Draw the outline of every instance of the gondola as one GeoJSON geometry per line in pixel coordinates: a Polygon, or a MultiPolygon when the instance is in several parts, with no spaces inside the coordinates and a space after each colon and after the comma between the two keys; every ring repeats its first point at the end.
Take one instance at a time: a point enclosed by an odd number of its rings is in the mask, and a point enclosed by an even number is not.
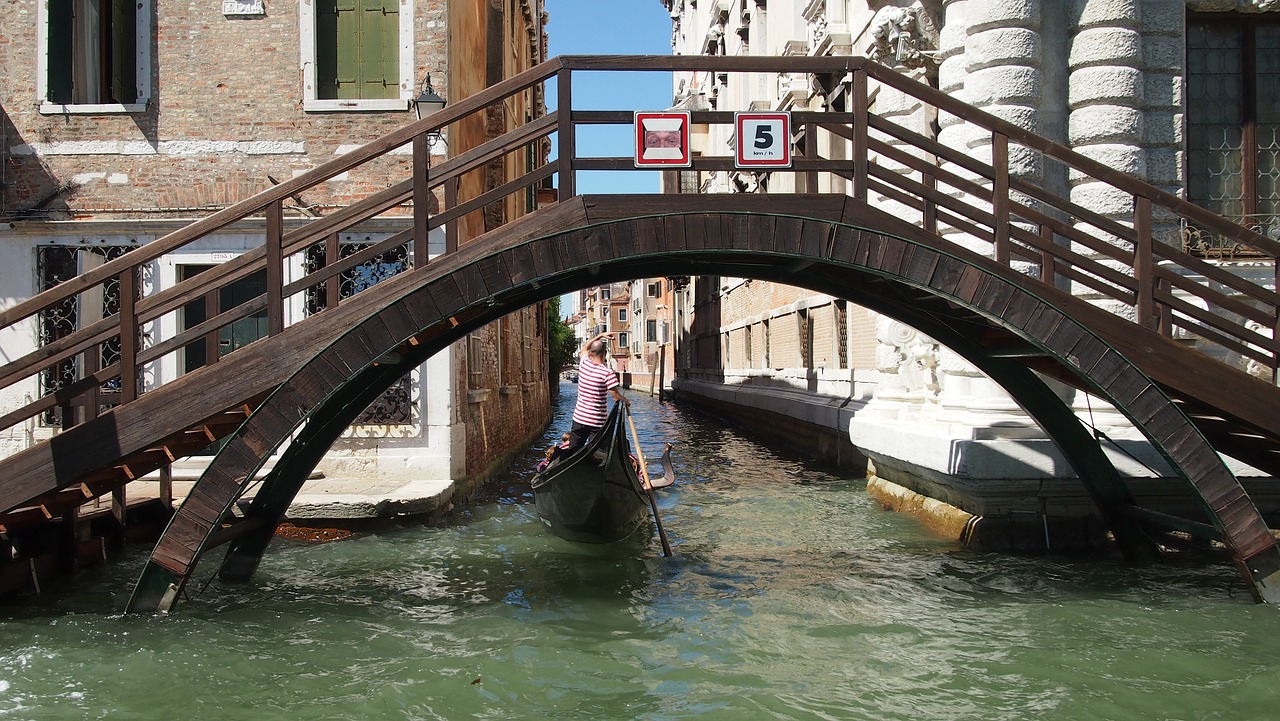
{"type": "MultiPolygon", "coordinates": [[[[611,543],[628,537],[647,520],[651,507],[651,501],[633,463],[620,403],[615,404],[600,432],[570,454],[556,459],[532,480],[537,513],[555,535],[570,541],[590,543],[611,543]]],[[[668,443],[662,458],[664,477],[650,481],[653,487],[664,487],[675,481],[670,460],[671,447],[668,443]]]]}

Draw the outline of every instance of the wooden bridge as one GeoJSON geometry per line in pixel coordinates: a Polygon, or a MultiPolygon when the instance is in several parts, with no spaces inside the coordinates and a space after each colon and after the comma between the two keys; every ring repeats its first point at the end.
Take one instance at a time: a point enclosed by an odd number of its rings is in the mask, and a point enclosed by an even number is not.
{"type": "MultiPolygon", "coordinates": [[[[1229,549],[1258,601],[1280,601],[1280,551],[1265,522],[1219,452],[1280,477],[1280,431],[1275,261],[1280,244],[862,58],[561,57],[545,63],[346,155],[93,269],[0,314],[2,332],[30,332],[41,311],[119,282],[120,312],[0,366],[0,387],[36,383],[44,370],[79,359],[81,379],[18,408],[0,408],[7,429],[59,407],[83,409],[76,425],[5,460],[0,487],[0,524],[10,536],[108,493],[120,503],[130,481],[222,438],[227,441],[171,520],[134,591],[130,610],[168,609],[206,551],[227,545],[220,573],[226,579],[250,578],[291,499],[331,443],[367,404],[411,368],[478,327],[526,305],[583,287],[641,277],[710,274],[780,281],[841,297],[910,324],[961,354],[1006,388],[1064,450],[1129,558],[1153,554],[1149,530],[1188,530],[1217,538],[1229,549]],[[632,125],[632,112],[575,107],[574,79],[580,72],[673,71],[800,73],[848,85],[851,106],[839,112],[793,112],[795,155],[795,194],[578,195],[574,180],[581,171],[634,169],[632,157],[579,157],[574,137],[583,125],[632,125]],[[1204,508],[1199,517],[1177,518],[1140,507],[1091,434],[1045,382],[1048,376],[1109,401],[1145,433],[1204,508]],[[287,231],[282,217],[290,197],[406,145],[412,149],[412,175],[340,211],[287,231]],[[248,217],[266,217],[265,246],[150,296],[139,293],[140,270],[156,259],[248,217]],[[554,91],[559,108],[431,168],[428,136],[520,94],[554,91]],[[139,370],[237,320],[266,311],[269,336],[208,365],[144,392],[139,370]],[[870,112],[877,92],[910,95],[927,112],[955,116],[990,137],[990,163],[870,112]],[[284,311],[290,297],[333,287],[341,273],[382,252],[407,245],[415,267],[384,282],[289,324],[284,311]],[[285,280],[291,258],[351,227],[411,203],[412,228],[297,279],[285,280]],[[142,337],[143,326],[255,273],[266,272],[266,293],[172,335],[142,337]],[[1100,215],[1011,171],[1010,158],[1104,186],[1129,209],[1122,217],[1100,215]],[[467,214],[554,186],[557,200],[459,247],[451,225],[467,214]],[[1269,265],[1266,286],[1233,275],[1176,241],[1182,228],[1196,228],[1269,265]],[[1188,332],[1269,372],[1262,380],[1174,339],[1188,332]],[[470,198],[460,193],[463,175],[496,164],[507,169],[506,181],[470,198]],[[244,517],[231,524],[232,504],[252,482],[262,483],[244,517]],[[426,263],[428,230],[446,230],[446,253],[426,263]],[[843,139],[841,157],[823,157],[819,134],[843,139]],[[119,362],[98,368],[104,344],[119,346],[119,362]],[[117,389],[111,408],[99,411],[106,388],[117,389]],[[836,177],[849,192],[818,192],[836,177]],[[263,464],[289,440],[269,473],[263,464]]],[[[690,171],[733,171],[733,157],[701,156],[690,171]]],[[[731,111],[693,111],[693,124],[732,124],[731,111]]]]}

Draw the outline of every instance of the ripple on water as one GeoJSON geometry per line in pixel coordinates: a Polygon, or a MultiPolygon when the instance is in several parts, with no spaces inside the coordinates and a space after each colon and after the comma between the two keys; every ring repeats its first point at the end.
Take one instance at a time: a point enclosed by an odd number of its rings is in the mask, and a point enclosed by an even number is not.
{"type": "Polygon", "coordinates": [[[1276,609],[1251,605],[1229,566],[1214,562],[1136,567],[1105,561],[1005,556],[964,551],[930,536],[904,515],[884,512],[864,494],[865,483],[770,449],[703,417],[638,397],[634,406],[647,448],[674,439],[680,484],[659,498],[676,558],[662,559],[650,531],[620,545],[596,548],[567,543],[546,534],[532,507],[526,468],[487,487],[478,501],[438,527],[403,528],[327,544],[276,542],[250,585],[203,587],[217,560],[206,560],[177,614],[128,618],[118,615],[146,552],[80,576],[84,594],[56,593],[10,608],[0,635],[0,719],[170,718],[326,719],[941,719],[1271,719],[1280,699],[1280,659],[1270,645],[1280,628],[1276,609]]]}

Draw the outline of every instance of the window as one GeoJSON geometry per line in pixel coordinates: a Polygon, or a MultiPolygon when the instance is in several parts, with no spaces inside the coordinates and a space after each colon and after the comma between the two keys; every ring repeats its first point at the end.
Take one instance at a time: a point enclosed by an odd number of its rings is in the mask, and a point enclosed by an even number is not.
{"type": "Polygon", "coordinates": [[[834,332],[836,339],[836,348],[837,368],[849,368],[848,353],[848,325],[847,302],[838,298],[833,305],[834,312],[833,321],[834,332]]]}
{"type": "MultiPolygon", "coordinates": [[[[307,289],[305,293],[307,314],[318,313],[409,268],[408,246],[399,246],[368,259],[364,262],[340,273],[337,277],[307,289]]],[[[418,407],[413,400],[415,370],[404,375],[375,401],[369,405],[352,424],[360,426],[380,426],[418,423],[418,407]]],[[[332,235],[324,242],[311,245],[304,254],[303,267],[306,273],[313,273],[328,265],[366,250],[372,244],[367,242],[339,242],[337,235],[332,235]]]]}
{"type": "Polygon", "coordinates": [[[477,390],[483,388],[484,373],[482,367],[484,352],[482,339],[474,333],[467,336],[468,389],[477,390]]]}
{"type": "MultiPolygon", "coordinates": [[[[1257,16],[1220,15],[1212,16],[1190,16],[1187,25],[1187,81],[1186,86],[1188,199],[1227,218],[1280,238],[1280,23],[1257,16]]],[[[1193,250],[1211,251],[1221,243],[1211,239],[1199,241],[1193,250]]]]}
{"type": "Polygon", "coordinates": [[[813,357],[813,329],[809,317],[807,309],[802,308],[797,311],[797,327],[799,335],[800,366],[804,368],[810,368],[811,360],[813,357]]]}
{"type": "Polygon", "coordinates": [[[627,308],[618,308],[617,314],[619,323],[625,323],[627,320],[627,308]]]}
{"type": "Polygon", "coordinates": [[[299,15],[304,91],[304,111],[365,110],[406,110],[414,88],[412,57],[414,7],[409,0],[339,0],[317,0],[299,4],[299,15]]]}
{"type": "Polygon", "coordinates": [[[602,300],[610,300],[610,287],[600,287],[599,292],[599,298],[602,300]]]}
{"type": "Polygon", "coordinates": [[[108,113],[139,112],[145,109],[150,97],[151,3],[147,0],[48,0],[38,5],[39,22],[44,31],[39,40],[37,81],[41,113],[108,113]]]}
{"type": "Polygon", "coordinates": [[[652,283],[648,283],[646,287],[646,294],[648,297],[655,298],[660,297],[661,293],[661,282],[654,282],[652,283]]]}
{"type": "Polygon", "coordinates": [[[771,367],[771,351],[770,320],[766,318],[762,322],[762,367],[767,368],[771,367]]]}
{"type": "Polygon", "coordinates": [[[626,332],[620,332],[618,335],[618,347],[624,351],[628,348],[629,342],[629,334],[626,332]]]}
{"type": "MultiPolygon", "coordinates": [[[[42,347],[53,343],[92,323],[120,312],[120,289],[118,279],[104,285],[97,298],[71,296],[40,311],[38,317],[38,340],[42,347]]],[[[131,248],[127,246],[37,246],[36,260],[40,291],[47,290],[121,256],[131,248]]],[[[118,338],[99,345],[99,353],[85,353],[46,368],[40,374],[41,395],[50,395],[76,383],[86,376],[119,361],[120,347],[118,338]]],[[[85,420],[85,408],[54,407],[46,411],[40,419],[45,425],[64,426],[85,420]],[[72,415],[80,413],[80,420],[62,414],[69,411],[72,415]]],[[[107,392],[99,396],[100,408],[93,410],[94,415],[114,405],[114,396],[119,391],[120,383],[118,377],[104,385],[101,390],[107,392]]]]}
{"type": "Polygon", "coordinates": [[[646,321],[645,325],[646,329],[645,332],[646,336],[645,338],[646,342],[657,342],[658,338],[657,325],[657,321],[651,319],[646,321]]]}

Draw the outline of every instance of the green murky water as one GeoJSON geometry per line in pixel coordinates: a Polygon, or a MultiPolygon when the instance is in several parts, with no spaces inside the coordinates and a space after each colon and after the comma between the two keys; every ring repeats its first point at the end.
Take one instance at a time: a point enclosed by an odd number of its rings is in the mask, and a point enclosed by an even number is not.
{"type": "MultiPolygon", "coordinates": [[[[1229,564],[1197,562],[1138,568],[1105,561],[1008,557],[963,551],[930,537],[909,518],[881,511],[865,494],[863,483],[769,449],[695,413],[641,398],[634,403],[646,449],[674,439],[681,483],[660,502],[676,558],[663,559],[652,537],[603,548],[573,545],[550,536],[536,519],[523,467],[441,527],[404,528],[328,544],[278,541],[249,587],[200,586],[216,564],[209,563],[172,616],[125,617],[120,614],[145,550],[123,561],[77,577],[78,594],[60,593],[0,611],[0,719],[291,719],[975,719],[1272,719],[1280,712],[1280,609],[1253,605],[1229,564]]],[[[561,414],[547,435],[555,438],[569,421],[561,414]]]]}

